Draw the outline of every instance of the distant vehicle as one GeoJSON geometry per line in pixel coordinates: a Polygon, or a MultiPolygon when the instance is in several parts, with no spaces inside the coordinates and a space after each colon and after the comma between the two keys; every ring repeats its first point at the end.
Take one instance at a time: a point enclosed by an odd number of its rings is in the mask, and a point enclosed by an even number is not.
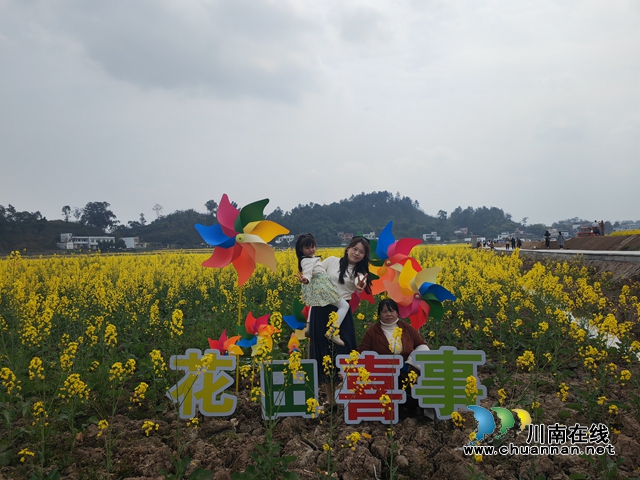
{"type": "Polygon", "coordinates": [[[591,226],[581,226],[577,234],[577,237],[586,237],[595,236],[595,234],[594,234],[591,226]]]}

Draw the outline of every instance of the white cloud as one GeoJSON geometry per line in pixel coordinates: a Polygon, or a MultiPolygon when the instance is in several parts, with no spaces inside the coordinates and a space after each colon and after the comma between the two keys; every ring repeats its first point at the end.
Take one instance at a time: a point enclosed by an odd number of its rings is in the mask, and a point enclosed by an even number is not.
{"type": "Polygon", "coordinates": [[[234,0],[103,2],[16,0],[3,3],[0,19],[0,67],[5,74],[0,85],[0,205],[11,203],[21,210],[39,210],[51,218],[59,218],[62,205],[82,206],[89,201],[109,201],[121,221],[135,219],[141,211],[153,219],[152,205],[160,202],[167,212],[187,208],[204,210],[203,203],[226,192],[241,205],[263,197],[287,210],[300,203],[330,203],[362,191],[386,190],[415,198],[428,213],[468,206],[497,206],[532,223],[577,216],[613,219],[638,217],[639,138],[640,6],[631,0],[616,3],[539,1],[474,3],[466,1],[358,1],[234,0]],[[560,201],[550,192],[568,192],[560,201]],[[583,191],[602,193],[585,197],[583,191]]]}

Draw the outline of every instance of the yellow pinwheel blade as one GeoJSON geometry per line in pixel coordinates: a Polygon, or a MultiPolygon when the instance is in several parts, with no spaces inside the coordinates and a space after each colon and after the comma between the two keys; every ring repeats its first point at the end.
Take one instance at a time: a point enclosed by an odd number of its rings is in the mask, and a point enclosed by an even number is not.
{"type": "Polygon", "coordinates": [[[414,279],[414,283],[411,288],[415,291],[418,292],[421,285],[426,282],[433,283],[437,283],[437,278],[442,268],[440,267],[431,267],[418,272],[414,279]]]}
{"type": "Polygon", "coordinates": [[[402,288],[406,290],[413,291],[411,284],[411,281],[415,278],[418,273],[418,271],[414,269],[411,262],[406,262],[402,269],[398,278],[398,282],[402,288]]]}
{"type": "Polygon", "coordinates": [[[244,354],[243,353],[242,349],[238,346],[234,344],[228,348],[228,350],[229,354],[242,356],[244,354]]]}
{"type": "Polygon", "coordinates": [[[251,222],[245,226],[244,230],[246,234],[257,235],[265,242],[269,242],[279,235],[283,235],[289,233],[289,230],[274,222],[269,220],[264,220],[256,222],[251,222]]]}

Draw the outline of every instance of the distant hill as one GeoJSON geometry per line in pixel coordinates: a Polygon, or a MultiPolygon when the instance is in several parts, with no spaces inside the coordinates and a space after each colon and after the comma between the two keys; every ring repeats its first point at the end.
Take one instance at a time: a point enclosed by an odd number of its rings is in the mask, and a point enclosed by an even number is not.
{"type": "Polygon", "coordinates": [[[96,227],[81,225],[74,222],[66,222],[62,220],[57,220],[49,221],[43,218],[22,223],[18,222],[11,224],[2,224],[0,221],[0,253],[8,253],[15,250],[31,252],[32,251],[54,250],[58,249],[56,243],[60,241],[60,234],[65,233],[72,233],[75,235],[98,236],[105,235],[103,231],[96,227]]]}
{"type": "MultiPolygon", "coordinates": [[[[461,239],[472,234],[493,238],[502,232],[514,232],[517,228],[523,232],[524,228],[501,209],[495,207],[465,208],[458,207],[450,214],[441,210],[436,217],[426,214],[417,202],[408,197],[384,191],[360,194],[326,205],[313,204],[299,205],[287,213],[278,207],[266,217],[284,226],[294,235],[312,232],[320,245],[337,245],[341,243],[338,232],[358,234],[374,232],[377,236],[389,221],[393,220],[393,232],[396,238],[407,237],[421,238],[424,233],[437,232],[442,241],[461,239]],[[468,228],[465,235],[454,233],[464,227],[468,228]]],[[[61,233],[72,233],[76,235],[104,235],[102,230],[75,222],[58,220],[49,221],[38,213],[18,212],[10,206],[6,209],[0,205],[0,252],[4,253],[25,248],[30,251],[55,249],[61,233]]],[[[111,234],[118,238],[136,236],[153,246],[194,247],[204,245],[194,226],[197,222],[208,226],[217,222],[215,215],[200,213],[192,209],[176,211],[143,225],[137,222],[116,226],[111,234]]],[[[542,224],[528,227],[535,235],[542,236],[545,228],[542,224]]]]}

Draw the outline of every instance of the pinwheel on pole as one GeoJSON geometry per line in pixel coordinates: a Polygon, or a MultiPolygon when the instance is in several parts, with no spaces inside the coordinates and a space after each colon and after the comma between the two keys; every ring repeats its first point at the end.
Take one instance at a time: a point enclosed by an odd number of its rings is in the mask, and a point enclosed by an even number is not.
{"type": "Polygon", "coordinates": [[[228,338],[226,334],[226,329],[225,329],[218,340],[208,339],[210,349],[218,350],[221,354],[226,355],[230,354],[235,356],[236,360],[236,393],[238,393],[239,387],[238,376],[239,378],[239,365],[238,356],[243,356],[243,350],[235,343],[242,338],[240,335],[234,336],[228,338]]]}
{"type": "Polygon", "coordinates": [[[274,272],[278,269],[272,248],[267,244],[277,236],[289,233],[289,230],[272,221],[264,219],[263,211],[269,200],[265,199],[249,204],[239,210],[232,205],[227,195],[223,194],[217,213],[218,224],[210,226],[196,224],[195,227],[207,244],[215,247],[212,256],[201,264],[206,267],[217,268],[223,268],[232,263],[237,273],[237,281],[239,288],[238,317],[238,325],[241,324],[242,315],[241,311],[242,287],[254,272],[256,264],[264,264],[274,272]]]}

